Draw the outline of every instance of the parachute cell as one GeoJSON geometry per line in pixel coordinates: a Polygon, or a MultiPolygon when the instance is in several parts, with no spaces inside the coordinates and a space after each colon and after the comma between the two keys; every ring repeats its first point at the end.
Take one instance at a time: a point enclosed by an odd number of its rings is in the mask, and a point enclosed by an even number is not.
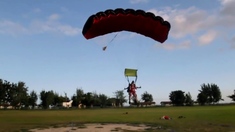
{"type": "Polygon", "coordinates": [[[154,14],[150,12],[146,12],[142,10],[126,9],[118,8],[114,10],[110,9],[103,12],[99,12],[95,14],[90,16],[84,25],[82,33],[86,39],[90,39],[103,35],[114,32],[122,31],[126,31],[135,32],[151,38],[157,41],[162,43],[168,38],[168,34],[170,30],[171,26],[169,22],[163,20],[163,18],[159,16],[155,16],[154,14]]]}

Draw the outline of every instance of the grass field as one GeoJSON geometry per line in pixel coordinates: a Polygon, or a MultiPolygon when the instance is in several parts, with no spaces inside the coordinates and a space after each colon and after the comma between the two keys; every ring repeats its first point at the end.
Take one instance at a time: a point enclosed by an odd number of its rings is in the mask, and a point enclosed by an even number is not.
{"type": "Polygon", "coordinates": [[[14,131],[26,131],[30,129],[35,128],[47,127],[51,126],[55,127],[59,125],[64,125],[68,124],[72,122],[77,125],[84,123],[115,123],[148,124],[154,126],[161,126],[162,129],[156,131],[166,131],[173,130],[179,132],[230,132],[235,131],[235,105],[230,105],[226,106],[208,106],[178,107],[171,107],[137,108],[116,108],[94,109],[84,109],[62,110],[0,110],[0,132],[7,131],[5,132],[14,131]],[[167,115],[173,118],[173,120],[160,120],[159,118],[164,115],[167,115]],[[179,119],[178,116],[183,116],[187,118],[179,119]],[[129,114],[123,114],[127,112],[129,114]]]}

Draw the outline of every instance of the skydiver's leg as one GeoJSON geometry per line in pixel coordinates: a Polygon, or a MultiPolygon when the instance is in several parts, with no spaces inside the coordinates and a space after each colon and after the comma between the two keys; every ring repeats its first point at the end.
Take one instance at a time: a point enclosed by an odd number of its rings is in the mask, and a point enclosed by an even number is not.
{"type": "Polygon", "coordinates": [[[134,102],[135,101],[136,104],[137,102],[137,96],[136,91],[133,95],[135,98],[134,102]]]}
{"type": "Polygon", "coordinates": [[[131,92],[129,92],[129,104],[131,104],[131,92]]]}

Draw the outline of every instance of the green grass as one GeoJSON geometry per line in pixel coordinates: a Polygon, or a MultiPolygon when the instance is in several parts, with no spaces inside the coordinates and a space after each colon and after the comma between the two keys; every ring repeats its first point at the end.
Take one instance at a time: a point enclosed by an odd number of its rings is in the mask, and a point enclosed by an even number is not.
{"type": "Polygon", "coordinates": [[[53,126],[53,127],[68,126],[72,123],[79,129],[79,127],[84,127],[82,123],[124,123],[137,125],[143,123],[155,127],[161,126],[161,130],[157,131],[165,131],[174,130],[178,132],[218,132],[235,131],[235,105],[228,106],[210,106],[178,107],[166,107],[144,108],[121,108],[93,109],[59,110],[0,110],[0,132],[6,131],[7,132],[12,131],[17,132],[26,131],[33,128],[45,128],[53,126]],[[159,120],[159,116],[160,117],[164,115],[167,115],[173,118],[173,120],[159,120]],[[177,119],[180,115],[187,117],[182,119],[177,119]],[[123,114],[127,112],[129,114],[123,114]]]}

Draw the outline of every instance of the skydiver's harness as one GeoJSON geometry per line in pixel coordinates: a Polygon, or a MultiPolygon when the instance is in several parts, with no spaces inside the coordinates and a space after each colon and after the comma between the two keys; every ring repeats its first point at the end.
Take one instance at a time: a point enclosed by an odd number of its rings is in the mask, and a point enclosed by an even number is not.
{"type": "MultiPolygon", "coordinates": [[[[131,91],[131,87],[132,87],[130,82],[128,76],[126,76],[128,83],[128,87],[126,88],[128,93],[131,91]]],[[[135,83],[136,85],[137,80],[137,76],[136,76],[134,84],[135,83]]]]}

